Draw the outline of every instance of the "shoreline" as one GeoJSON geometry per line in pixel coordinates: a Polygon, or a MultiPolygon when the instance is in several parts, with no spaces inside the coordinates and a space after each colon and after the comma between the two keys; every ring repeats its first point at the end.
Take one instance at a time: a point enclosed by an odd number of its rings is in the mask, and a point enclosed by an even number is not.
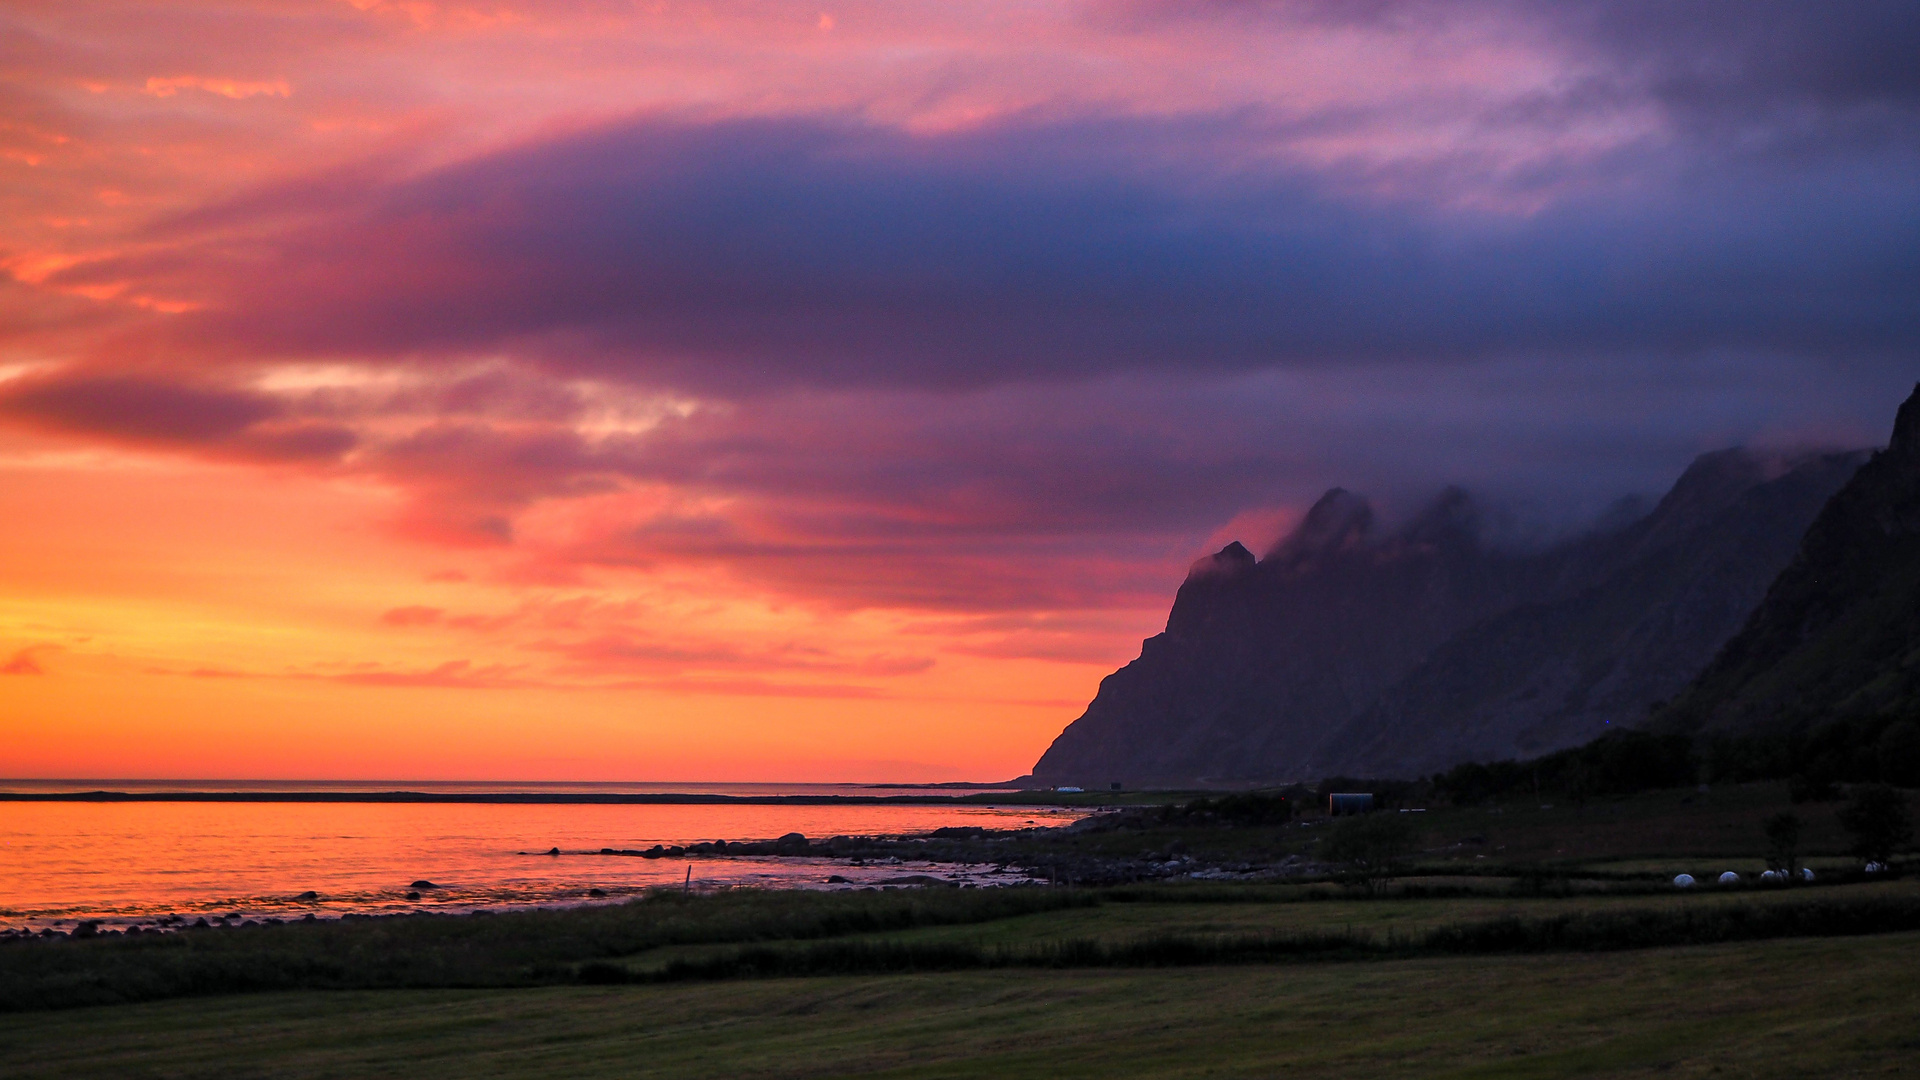
{"type": "Polygon", "coordinates": [[[0,802],[216,802],[239,803],[397,803],[611,805],[783,805],[806,806],[859,805],[988,805],[1094,807],[1109,805],[1108,793],[1063,793],[1048,791],[979,793],[960,795],[738,795],[698,793],[528,792],[314,791],[116,791],[47,792],[0,791],[0,802]]]}
{"type": "Polygon", "coordinates": [[[552,859],[665,861],[703,870],[681,881],[622,882],[617,870],[589,885],[578,881],[482,887],[420,879],[371,891],[309,891],[203,897],[139,910],[109,903],[57,909],[0,910],[0,942],[63,938],[83,924],[94,928],[81,936],[176,932],[190,927],[195,919],[213,928],[415,915],[459,916],[618,904],[658,890],[707,892],[745,888],[784,891],[832,891],[936,886],[970,888],[1041,883],[1049,874],[1001,845],[1072,829],[1077,823],[997,830],[971,826],[937,828],[928,832],[812,838],[793,832],[775,839],[717,840],[638,849],[606,847],[514,851],[512,857],[530,866],[552,859]]]}

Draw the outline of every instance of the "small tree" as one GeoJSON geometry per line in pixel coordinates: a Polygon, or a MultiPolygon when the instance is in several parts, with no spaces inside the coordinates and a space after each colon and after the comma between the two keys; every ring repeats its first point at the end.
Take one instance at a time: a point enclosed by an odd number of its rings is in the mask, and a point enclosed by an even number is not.
{"type": "Polygon", "coordinates": [[[1378,890],[1391,878],[1401,863],[1415,848],[1417,835],[1409,816],[1389,811],[1378,811],[1340,819],[1324,842],[1319,855],[1328,862],[1346,865],[1353,876],[1367,885],[1370,890],[1378,890]]]}
{"type": "Polygon", "coordinates": [[[1859,787],[1850,802],[1836,813],[1840,824],[1855,837],[1853,852],[1865,861],[1886,863],[1896,851],[1910,845],[1912,838],[1912,822],[1906,797],[1897,789],[1883,784],[1859,787]]]}
{"type": "Polygon", "coordinates": [[[1802,825],[1801,820],[1792,812],[1783,812],[1768,819],[1763,826],[1768,845],[1767,864],[1770,869],[1783,872],[1790,882],[1796,877],[1798,870],[1797,851],[1802,825]]]}

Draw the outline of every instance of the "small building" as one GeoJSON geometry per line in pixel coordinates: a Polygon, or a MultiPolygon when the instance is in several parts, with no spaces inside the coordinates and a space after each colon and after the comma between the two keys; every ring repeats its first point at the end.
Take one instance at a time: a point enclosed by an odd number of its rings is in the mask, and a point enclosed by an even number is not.
{"type": "Polygon", "coordinates": [[[1328,797],[1328,811],[1331,816],[1341,816],[1366,813],[1374,810],[1374,797],[1372,793],[1331,793],[1328,797]]]}

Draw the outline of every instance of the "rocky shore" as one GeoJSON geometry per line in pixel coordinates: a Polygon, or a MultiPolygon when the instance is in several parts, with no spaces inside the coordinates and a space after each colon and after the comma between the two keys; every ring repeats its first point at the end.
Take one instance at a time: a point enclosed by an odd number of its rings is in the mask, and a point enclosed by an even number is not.
{"type": "MultiPolygon", "coordinates": [[[[1271,880],[1325,874],[1329,868],[1296,855],[1263,859],[1197,857],[1177,838],[1158,849],[1148,848],[1126,856],[1085,850],[1070,842],[1077,837],[1150,828],[1155,822],[1154,812],[1118,811],[1094,815],[1067,826],[996,830],[979,827],[947,827],[916,837],[869,837],[839,836],[816,840],[796,832],[768,841],[716,841],[641,849],[614,849],[568,853],[553,849],[548,855],[578,854],[650,859],[687,858],[788,857],[841,861],[855,867],[917,863],[990,868],[1026,879],[1058,884],[1112,885],[1180,879],[1217,880],[1271,880]]],[[[925,874],[870,883],[882,885],[953,884],[937,876],[925,874]]],[[[855,884],[829,876],[827,884],[855,884]]]]}

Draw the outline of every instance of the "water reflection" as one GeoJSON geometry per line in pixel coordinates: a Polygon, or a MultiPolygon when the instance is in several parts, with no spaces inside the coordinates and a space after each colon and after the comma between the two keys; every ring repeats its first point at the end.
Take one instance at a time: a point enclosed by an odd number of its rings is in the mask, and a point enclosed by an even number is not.
{"type": "Polygon", "coordinates": [[[150,923],[162,917],[254,919],[431,910],[447,912],[616,901],[649,888],[742,886],[863,887],[924,874],[979,885],[1018,879],[990,868],[907,863],[858,866],[817,858],[723,857],[646,859],[598,855],[600,848],[633,849],[716,840],[763,840],[798,831],[810,837],[908,835],[957,824],[1004,828],[1066,824],[1085,812],[1050,808],[964,805],[631,805],[272,803],[48,803],[0,802],[0,925],[41,927],[99,918],[109,926],[150,923]]]}

